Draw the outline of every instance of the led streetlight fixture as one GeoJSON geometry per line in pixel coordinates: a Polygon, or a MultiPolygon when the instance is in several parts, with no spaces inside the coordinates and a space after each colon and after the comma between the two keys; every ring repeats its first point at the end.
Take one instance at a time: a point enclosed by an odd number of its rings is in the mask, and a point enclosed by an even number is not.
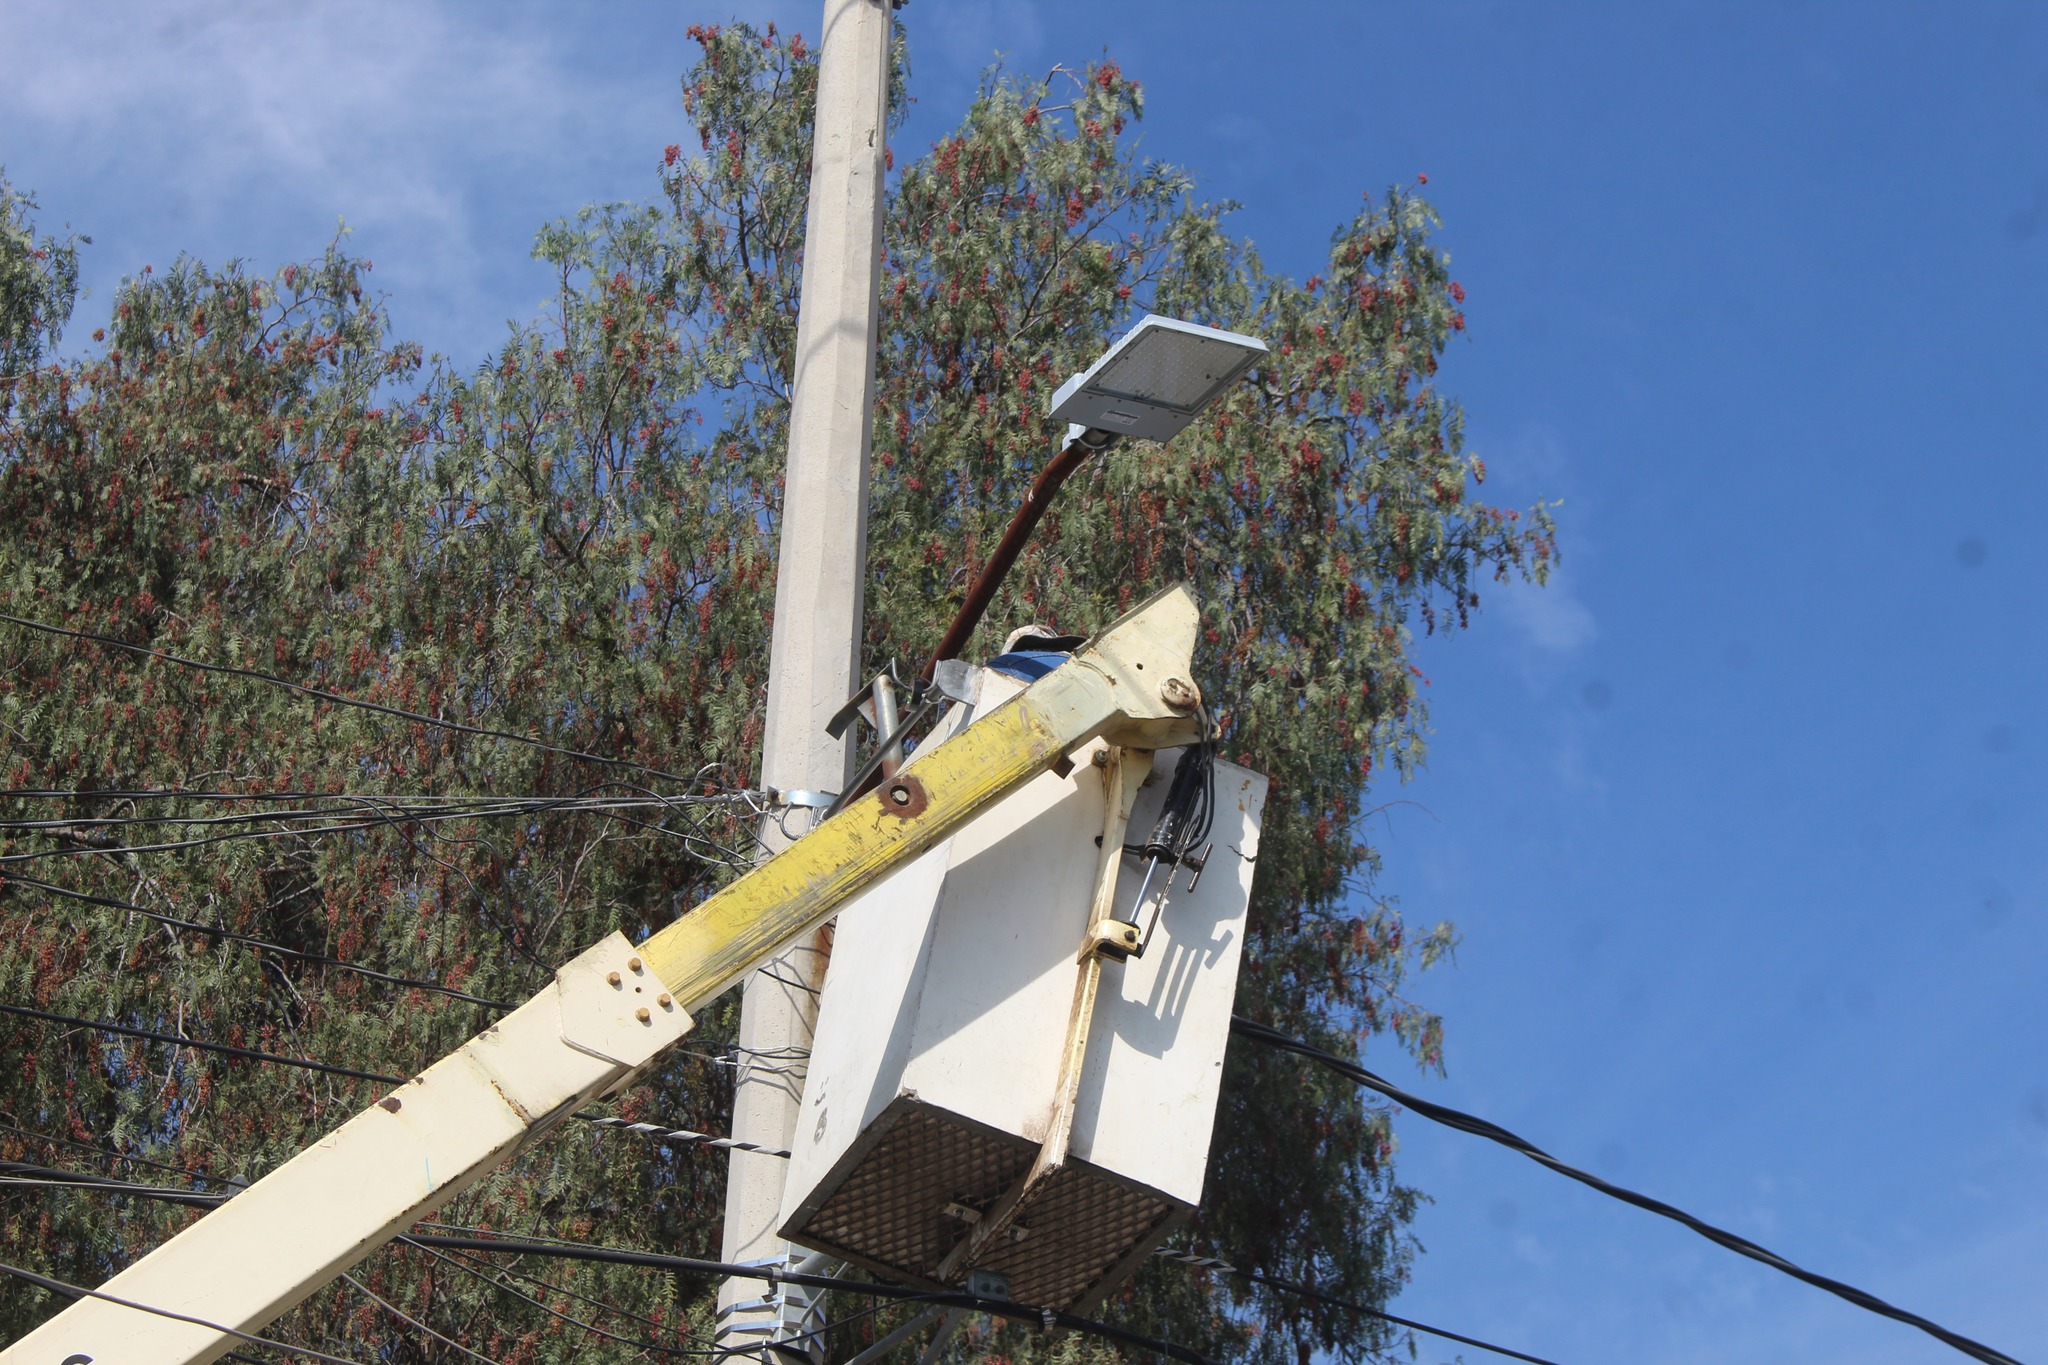
{"type": "Polygon", "coordinates": [[[1133,438],[1168,441],[1268,351],[1257,338],[1149,314],[1086,371],[1069,379],[1054,395],[1050,416],[1081,427],[1133,438]]]}
{"type": "Polygon", "coordinates": [[[933,680],[938,662],[961,656],[995,592],[1065,480],[1092,457],[1127,437],[1165,442],[1178,433],[1268,351],[1260,339],[1156,315],[1147,315],[1087,370],[1069,379],[1054,395],[1050,417],[1070,423],[1067,438],[1057,456],[1040,472],[1012,523],[972,583],[951,625],[920,674],[919,695],[933,680]]]}

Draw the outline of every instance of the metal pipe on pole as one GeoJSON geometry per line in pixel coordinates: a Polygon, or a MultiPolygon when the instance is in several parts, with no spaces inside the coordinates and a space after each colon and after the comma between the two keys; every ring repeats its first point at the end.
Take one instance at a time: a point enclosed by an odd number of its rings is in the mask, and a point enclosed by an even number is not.
{"type": "MultiPolygon", "coordinates": [[[[827,723],[858,684],[878,315],[886,121],[892,16],[889,0],[824,0],[813,155],[795,355],[761,780],[776,789],[842,790],[851,775],[851,745],[827,736],[827,723]]],[[[801,1097],[800,1067],[788,1061],[809,1047],[825,957],[820,945],[806,943],[768,964],[745,982],[739,1035],[740,1059],[731,1134],[768,1148],[788,1148],[801,1097]]],[[[729,1167],[722,1256],[729,1262],[786,1265],[791,1250],[776,1234],[786,1161],[735,1149],[729,1167]]],[[[761,1297],[753,1282],[726,1280],[719,1293],[719,1346],[742,1350],[762,1345],[808,1305],[761,1297]]],[[[772,853],[784,839],[772,820],[763,831],[772,853]]]]}

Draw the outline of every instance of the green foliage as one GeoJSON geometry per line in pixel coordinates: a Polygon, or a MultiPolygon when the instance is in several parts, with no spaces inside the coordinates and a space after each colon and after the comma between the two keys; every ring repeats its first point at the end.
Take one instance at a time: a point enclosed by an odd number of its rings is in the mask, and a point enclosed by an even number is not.
{"type": "MultiPolygon", "coordinates": [[[[647,433],[631,335],[602,372],[612,405],[548,355],[558,330],[516,336],[501,367],[394,400],[420,369],[416,349],[388,344],[355,262],[336,253],[265,282],[186,263],[123,288],[103,354],[30,376],[0,478],[0,592],[10,613],[97,631],[188,656],[258,668],[387,705],[469,719],[682,772],[745,755],[755,730],[750,682],[730,687],[736,659],[763,653],[754,592],[769,570],[757,516],[691,495],[690,452],[647,433]],[[630,475],[604,463],[631,437],[630,475]]],[[[538,817],[232,841],[158,855],[90,855],[100,833],[14,838],[6,851],[61,853],[7,871],[501,999],[524,999],[554,964],[609,930],[665,923],[718,876],[670,835],[594,816],[538,817]]],[[[0,687],[8,785],[16,788],[523,794],[616,790],[617,771],[324,705],[256,683],[23,636],[0,687]]],[[[491,1016],[474,1007],[155,928],[139,917],[9,886],[0,970],[3,997],[57,1012],[383,1071],[411,1072],[461,1043],[491,1016]]],[[[12,1031],[7,1046],[26,1063],[0,1084],[12,1123],[152,1154],[215,1178],[266,1171],[376,1097],[376,1086],[63,1030],[12,1031]]],[[[715,1161],[581,1129],[545,1145],[456,1204],[452,1218],[587,1237],[629,1209],[642,1236],[699,1249],[723,1197],[715,1161]]],[[[397,1251],[371,1262],[367,1282],[412,1312],[476,1322],[471,1343],[510,1362],[575,1359],[584,1335],[449,1266],[397,1251]]],[[[146,1204],[11,1198],[4,1237],[63,1278],[91,1283],[190,1216],[146,1204]]],[[[686,1056],[622,1107],[697,1129],[721,1129],[730,1087],[718,1068],[686,1056]]],[[[117,833],[129,845],[191,838],[166,818],[219,813],[208,803],[87,799],[22,804],[39,817],[156,816],[117,833]]],[[[658,1277],[572,1267],[549,1278],[623,1309],[682,1323],[688,1305],[658,1277]]],[[[412,1335],[346,1290],[332,1290],[292,1318],[297,1333],[331,1345],[412,1335]]],[[[569,318],[574,339],[604,332],[596,302],[569,318]]],[[[10,1285],[6,1332],[37,1310],[10,1285]]]]}
{"type": "Polygon", "coordinates": [[[76,238],[56,239],[36,236],[27,215],[37,207],[32,198],[15,192],[5,181],[4,168],[0,168],[0,422],[7,418],[13,406],[15,386],[41,362],[46,348],[55,344],[76,300],[77,282],[76,238]]]}
{"type": "MultiPolygon", "coordinates": [[[[13,414],[0,429],[0,609],[677,773],[745,783],[756,771],[816,70],[800,41],[742,27],[694,30],[705,54],[683,83],[700,146],[664,153],[656,205],[588,210],[539,234],[556,301],[471,372],[391,342],[358,263],[338,250],[267,279],[187,263],[127,282],[88,357],[47,360],[76,279],[69,246],[33,237],[20,197],[0,199],[0,374],[13,414]]],[[[1141,88],[1111,63],[1028,81],[992,74],[956,131],[900,172],[888,208],[872,504],[867,662],[923,658],[1058,435],[1042,417],[1050,392],[1145,308],[1264,335],[1274,352],[1247,383],[1170,446],[1121,448],[1075,479],[995,603],[983,648],[1025,619],[1085,631],[1173,579],[1192,579],[1206,608],[1201,684],[1221,711],[1226,755],[1273,776],[1239,1009],[1342,1051],[1385,1033],[1429,1067],[1441,1063],[1441,1023],[1405,998],[1404,977],[1454,944],[1448,925],[1416,933],[1374,888],[1375,855],[1359,838],[1372,780],[1420,763],[1427,712],[1408,653],[1412,632],[1468,623],[1485,576],[1541,575],[1553,551],[1548,520],[1487,507],[1436,368],[1463,317],[1429,207],[1407,189],[1370,198],[1333,234],[1329,264],[1303,284],[1270,272],[1182,172],[1137,156],[1141,88]]],[[[590,813],[233,840],[149,855],[102,851],[94,829],[5,835],[0,854],[61,853],[1,869],[500,998],[524,998],[553,964],[608,931],[664,924],[726,875],[670,834],[590,813]]],[[[9,788],[512,795],[700,787],[310,701],[301,695],[10,630],[0,707],[9,788]]],[[[0,998],[387,1072],[414,1069],[466,1038],[487,1017],[469,1005],[255,952],[16,884],[0,888],[0,998]]],[[[1395,1181],[1387,1116],[1291,1059],[1233,1051],[1197,1239],[1237,1263],[1379,1303],[1407,1276],[1415,1194],[1395,1181]]],[[[7,1121],[164,1160],[212,1178],[259,1174],[376,1097],[374,1086],[0,1018],[7,1121]]],[[[717,1245],[723,1161],[574,1130],[539,1146],[455,1205],[454,1221],[701,1253],[717,1245]]],[[[1238,1361],[1380,1356],[1399,1342],[1377,1324],[1157,1263],[1110,1304],[1119,1320],[1238,1361]]],[[[447,1262],[396,1249],[366,1263],[373,1290],[507,1363],[632,1357],[447,1262]]],[[[93,1283],[192,1215],[143,1202],[20,1190],[0,1195],[0,1243],[64,1279],[93,1283]]],[[[706,1287],[608,1267],[552,1266],[546,1277],[641,1321],[515,1280],[545,1302],[633,1339],[703,1342],[706,1287]]],[[[345,1288],[325,1291],[282,1327],[313,1344],[373,1344],[391,1360],[456,1360],[345,1288]]],[[[722,1069],[685,1055],[635,1091],[622,1111],[718,1132],[731,1094],[722,1069]]],[[[11,799],[34,818],[152,817],[115,835],[129,846],[194,837],[167,817],[219,813],[213,803],[11,799]]],[[[1054,1361],[1100,1354],[1004,1328],[964,1339],[960,1351],[1054,1361]]],[[[49,1312],[39,1295],[0,1285],[0,1334],[49,1312]]],[[[0,1155],[67,1165],[80,1159],[0,1132],[0,1155]]],[[[695,1037],[714,1047],[731,1023],[715,1012],[695,1037]]]]}

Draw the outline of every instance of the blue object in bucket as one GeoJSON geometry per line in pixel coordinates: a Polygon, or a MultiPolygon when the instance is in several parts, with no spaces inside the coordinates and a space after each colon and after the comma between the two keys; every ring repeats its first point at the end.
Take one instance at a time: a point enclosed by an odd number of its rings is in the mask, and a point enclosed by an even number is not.
{"type": "Polygon", "coordinates": [[[1002,654],[990,660],[986,666],[995,671],[1029,682],[1042,678],[1069,658],[1068,653],[1051,651],[1015,651],[1002,654]]]}

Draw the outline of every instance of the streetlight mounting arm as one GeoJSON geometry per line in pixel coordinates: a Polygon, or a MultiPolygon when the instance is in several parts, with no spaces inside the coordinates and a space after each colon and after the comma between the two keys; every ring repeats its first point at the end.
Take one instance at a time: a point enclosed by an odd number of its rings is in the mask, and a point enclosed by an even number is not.
{"type": "Polygon", "coordinates": [[[1064,482],[1093,456],[1110,448],[1120,440],[1116,433],[1084,428],[1070,436],[1054,459],[1039,473],[1001,540],[975,578],[951,624],[919,674],[919,684],[929,684],[940,661],[961,657],[995,594],[1064,482]]]}

